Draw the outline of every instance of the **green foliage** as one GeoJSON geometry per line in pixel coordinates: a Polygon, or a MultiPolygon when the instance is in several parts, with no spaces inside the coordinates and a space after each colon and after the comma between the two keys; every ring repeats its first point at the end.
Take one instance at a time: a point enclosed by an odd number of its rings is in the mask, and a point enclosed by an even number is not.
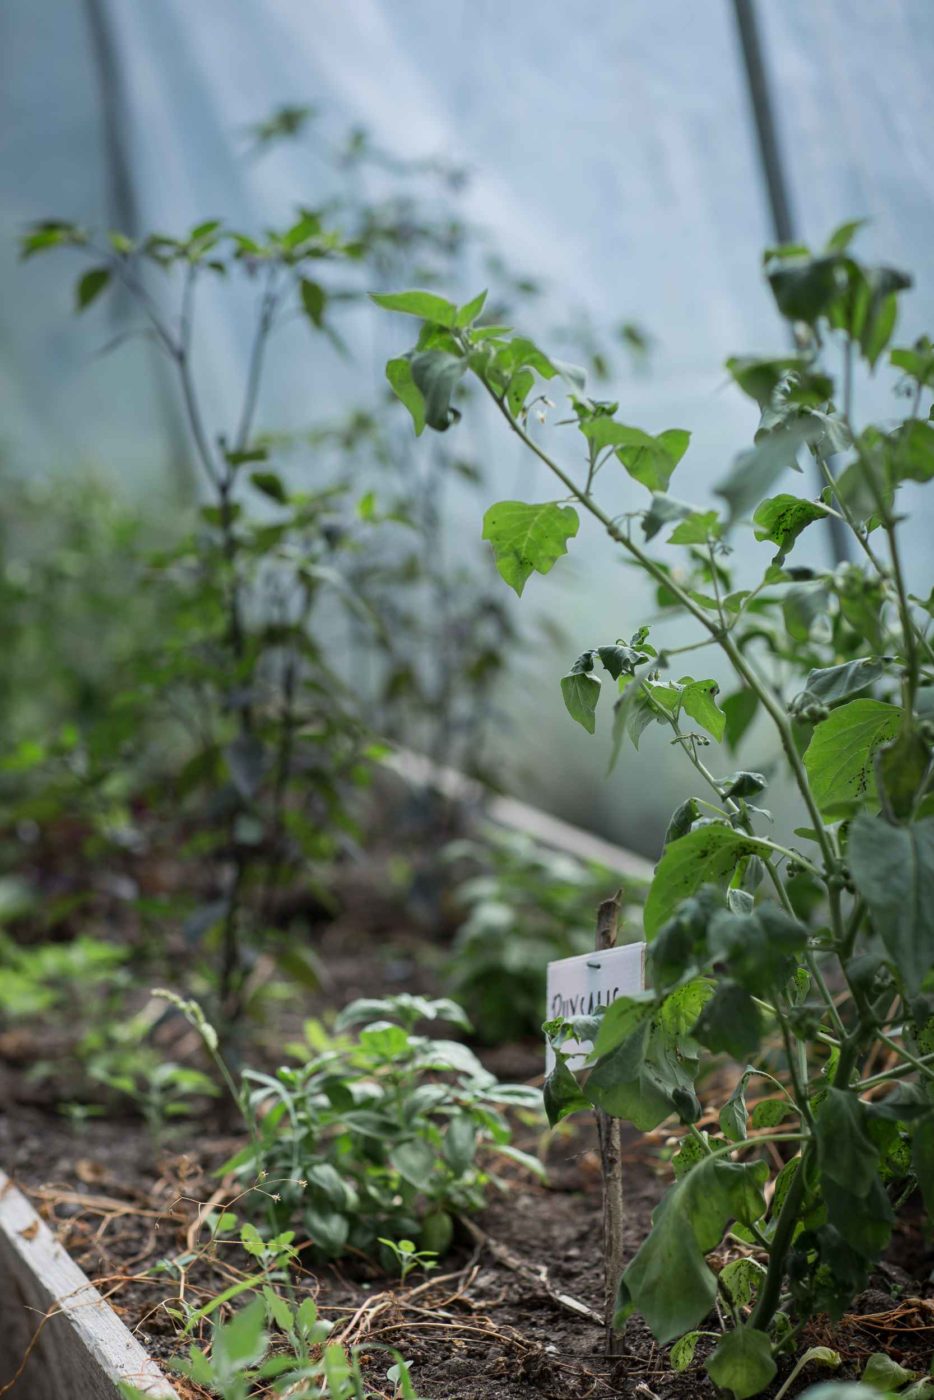
{"type": "Polygon", "coordinates": [[[381,1237],[379,1241],[391,1254],[399,1270],[400,1279],[403,1283],[412,1271],[419,1268],[427,1272],[437,1267],[435,1250],[418,1250],[413,1241],[407,1239],[395,1240],[381,1237]]]}
{"type": "Polygon", "coordinates": [[[846,815],[875,795],[874,761],[877,749],[895,736],[902,718],[899,708],[871,699],[858,698],[850,701],[834,711],[815,728],[804,759],[815,801],[822,812],[828,816],[846,815]]]}
{"type": "MultiPolygon", "coordinates": [[[[462,1043],[415,1035],[413,1025],[426,1018],[463,1019],[463,1013],[451,1003],[403,997],[350,1004],[337,1020],[337,1037],[329,1041],[316,1032],[313,1052],[297,1068],[281,1067],[274,1076],[250,1070],[243,1074],[249,1118],[257,1123],[256,1138],[229,1164],[246,1180],[263,1173],[281,1183],[275,1215],[282,1225],[300,1221],[319,1258],[338,1257],[348,1249],[379,1256],[381,1240],[410,1240],[420,1253],[443,1254],[450,1245],[455,1214],[480,1210],[494,1174],[495,1155],[510,1156],[537,1171],[537,1163],[512,1147],[503,1107],[537,1108],[538,1094],[521,1086],[499,1085],[462,1043]],[[352,1037],[344,1031],[359,1026],[352,1037]]],[[[388,1264],[395,1252],[384,1244],[388,1264]]]]}
{"type": "Polygon", "coordinates": [[[652,1231],[620,1279],[618,1325],[636,1308],[662,1343],[679,1337],[672,1363],[687,1367],[718,1291],[730,1324],[705,1364],[716,1385],[742,1399],[760,1393],[776,1375],[776,1355],[812,1313],[842,1316],[891,1236],[897,1209],[917,1188],[929,1212],[934,1135],[934,1060],[927,1031],[934,984],[931,689],[934,679],[929,580],[910,591],[898,543],[902,483],[926,484],[934,474],[931,341],[890,352],[909,409],[898,424],[853,426],[854,368],[876,369],[894,334],[900,296],[912,280],[894,269],[863,265],[850,251],[859,224],[849,224],[817,255],[802,247],[770,249],[764,267],[779,313],[793,324],[797,352],[773,358],[733,358],[727,370],[762,414],[755,441],[717,486],[726,514],[668,497],[668,481],[688,442],[680,429],[652,437],[628,427],[536,345],[498,326],[485,333],[448,323],[444,348],[480,383],[506,425],[559,480],[567,507],[589,517],[654,586],[660,620],[623,643],[582,652],[560,684],[569,715],[592,734],[605,670],[618,691],[613,720],[613,757],[657,722],[671,730],[698,783],[673,815],[643,913],[654,990],[621,1000],[584,1027],[557,1021],[545,1026],[557,1056],[544,1096],[552,1123],[592,1102],[646,1131],[674,1117],[688,1128],[673,1159],[675,1182],[654,1214],[652,1231]],[[745,1069],[719,1114],[723,1140],[698,1130],[700,1073],[710,1054],[735,1057],[745,1069]],[[669,619],[678,624],[677,654],[715,645],[735,681],[721,707],[713,681],[675,676],[661,632],[669,619]],[[847,528],[855,560],[830,569],[787,566],[787,557],[806,529],[813,540],[831,513],[847,528]],[[632,519],[598,500],[600,473],[615,459],[652,492],[638,537],[632,519]],[[769,728],[773,746],[755,763],[728,774],[704,752],[712,742],[743,743],[755,718],[769,728]],[[793,780],[801,815],[791,834],[775,833],[770,813],[754,804],[780,766],[793,780]],[[567,382],[569,410],[547,438],[529,426],[536,379],[567,382]],[[758,539],[773,546],[772,561],[751,579],[735,575],[729,532],[750,518],[758,539]],[[783,477],[806,464],[824,483],[817,500],[782,491],[783,477]],[[596,1043],[587,1067],[573,1074],[559,1047],[576,1030],[596,1043]],[[706,1260],[731,1231],[751,1252],[716,1274],[706,1260]],[[667,525],[682,562],[674,569],[644,547],[667,525]],[[763,1075],[782,1092],[747,1109],[746,1095],[753,1075],[763,1075]],[[774,1158],[762,1154],[766,1141],[782,1160],[766,1205],[774,1158]],[[551,445],[557,435],[573,445],[566,461],[551,445]],[[843,356],[840,398],[833,372],[843,356]]]}
{"type": "Polygon", "coordinates": [[[750,1327],[743,1326],[725,1334],[706,1363],[706,1369],[717,1387],[732,1393],[736,1400],[744,1400],[761,1392],[775,1376],[777,1368],[768,1334],[750,1327]]]}
{"type": "MultiPolygon", "coordinates": [[[[267,352],[281,325],[300,315],[310,335],[349,353],[341,333],[344,309],[364,299],[363,281],[400,277],[411,262],[446,276],[467,243],[479,241],[434,194],[455,189],[454,171],[437,163],[398,163],[392,193],[381,199],[344,192],[325,210],[302,207],[283,226],[258,237],[210,218],[180,236],[97,234],[60,220],[37,224],[22,240],[23,257],[67,249],[88,263],[76,282],[75,305],[93,321],[106,296],[132,303],[133,328],[114,345],[143,334],[164,350],[186,422],[192,481],[188,501],[173,502],[174,527],[157,532],[110,487],[37,491],[11,482],[2,542],[10,562],[0,580],[0,601],[10,622],[10,660],[0,697],[14,754],[0,780],[11,820],[46,825],[80,811],[98,841],[134,850],[156,840],[184,865],[185,897],[172,904],[172,932],[181,921],[217,985],[217,1016],[228,1022],[242,1013],[257,947],[308,979],[314,974],[279,915],[283,888],[301,883],[326,902],[331,864],[356,834],[357,790],[369,781],[375,731],[482,774],[492,692],[516,640],[515,626],[492,581],[472,562],[453,567],[438,545],[442,497],[452,482],[477,484],[478,465],[440,453],[422,474],[372,404],[356,407],[339,423],[327,421],[325,404],[313,405],[319,421],[306,433],[288,437],[268,431],[262,421],[267,352]],[[201,297],[209,284],[257,291],[244,395],[209,422],[193,351],[201,297]],[[37,541],[24,540],[23,515],[37,541]]],[[[439,345],[401,362],[395,387],[421,422],[443,427],[462,366],[439,345]]],[[[251,132],[256,149],[313,129],[313,109],[285,107],[251,132]]],[[[384,156],[357,132],[339,160],[360,167],[384,156]]],[[[523,292],[500,266],[495,294],[502,309],[523,292]]],[[[456,325],[470,326],[483,310],[482,294],[454,315],[456,325]]],[[[435,314],[439,297],[418,304],[435,314]]]]}
{"type": "MultiPolygon", "coordinates": [[[[301,1395],[306,1400],[366,1400],[388,1392],[367,1386],[356,1347],[348,1352],[337,1343],[325,1340],[331,1325],[319,1320],[314,1299],[308,1296],[297,1306],[267,1286],[262,1294],[235,1312],[228,1321],[213,1324],[209,1347],[191,1345],[187,1358],[170,1363],[179,1374],[223,1400],[244,1400],[257,1395],[301,1395]]],[[[406,1365],[399,1353],[386,1349],[395,1360],[388,1373],[396,1400],[418,1400],[406,1365]]],[[[133,1400],[142,1393],[127,1386],[124,1393],[133,1400]]]]}
{"type": "Polygon", "coordinates": [[[642,1313],[660,1343],[668,1342],[697,1326],[710,1312],[717,1289],[716,1277],[705,1262],[705,1255],[719,1244],[727,1226],[733,1220],[752,1225],[766,1212],[761,1189],[769,1177],[766,1163],[736,1163],[712,1155],[704,1159],[671,1189],[653,1215],[653,1231],[621,1276],[619,1310],[623,1317],[636,1308],[642,1313]]]}
{"type": "Polygon", "coordinates": [[[477,1036],[494,1045],[520,1035],[540,1035],[547,963],[592,950],[594,909],[623,883],[625,899],[620,938],[638,937],[640,888],[633,880],[622,881],[606,868],[548,850],[522,834],[490,828],[483,831],[481,840],[459,840],[446,846],[442,855],[455,880],[454,900],[466,916],[441,967],[447,988],[468,1012],[477,1036]]]}
{"type": "Polygon", "coordinates": [[[506,582],[521,596],[525,584],[533,571],[546,575],[558,559],[567,552],[567,540],[578,534],[578,514],[572,508],[552,502],[535,505],[506,501],[490,507],[484,519],[483,538],[491,543],[498,570],[506,582]]]}

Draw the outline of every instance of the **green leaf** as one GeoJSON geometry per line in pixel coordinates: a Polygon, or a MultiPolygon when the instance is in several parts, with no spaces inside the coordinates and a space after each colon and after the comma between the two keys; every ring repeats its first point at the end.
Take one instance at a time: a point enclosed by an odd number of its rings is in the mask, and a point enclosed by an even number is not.
{"type": "Polygon", "coordinates": [[[794,972],[796,961],[806,946],[806,929],[773,901],[765,900],[748,912],[720,909],[711,917],[707,930],[708,953],[718,962],[725,962],[728,966],[729,975],[754,995],[761,995],[764,989],[777,990],[794,972]]]}
{"type": "Polygon", "coordinates": [[[434,1171],[436,1159],[435,1149],[422,1137],[395,1144],[388,1156],[392,1165],[406,1181],[423,1190],[434,1171]]]}
{"type": "Polygon", "coordinates": [[[822,1182],[821,1191],[828,1216],[828,1224],[838,1231],[846,1242],[847,1248],[862,1259],[875,1262],[892,1237],[892,1226],[895,1222],[895,1213],[884,1186],[878,1176],[872,1176],[870,1188],[863,1196],[857,1196],[856,1192],[825,1177],[822,1182]]]}
{"type": "Polygon", "coordinates": [[[917,798],[925,781],[930,765],[931,755],[929,746],[912,720],[903,725],[895,739],[889,744],[881,746],[876,753],[874,766],[877,788],[886,814],[893,820],[906,820],[913,814],[917,798]]]}
{"type": "Polygon", "coordinates": [[[803,446],[820,438],[825,431],[823,424],[812,415],[808,415],[760,436],[755,446],[737,457],[729,474],[715,489],[716,493],[724,498],[729,505],[731,523],[747,515],[758,505],[780,475],[787,469],[797,465],[797,455],[803,446]]]}
{"type": "Polygon", "coordinates": [[[453,393],[467,369],[467,360],[443,350],[429,349],[413,354],[410,361],[412,378],[424,401],[425,419],[428,425],[437,431],[445,431],[460,418],[460,413],[451,403],[453,393]]]}
{"type": "Polygon", "coordinates": [[[722,1269],[719,1278],[720,1287],[736,1307],[747,1307],[757,1295],[766,1276],[766,1268],[754,1259],[746,1257],[733,1260],[722,1269]]]}
{"type": "Polygon", "coordinates": [[[934,1220],[934,1112],[915,1125],[912,1136],[912,1168],[920,1189],[929,1220],[934,1220]]]}
{"type": "Polygon", "coordinates": [[[370,293],[371,300],[384,309],[404,313],[447,328],[453,328],[458,325],[457,310],[454,304],[430,292],[414,290],[400,293],[382,294],[370,293]]]}
{"type": "Polygon", "coordinates": [[[849,661],[833,667],[814,669],[808,675],[804,692],[793,702],[795,709],[814,702],[833,705],[858,693],[877,681],[891,666],[891,658],[864,657],[849,661]]]}
{"type": "Polygon", "coordinates": [[[527,396],[535,382],[533,372],[527,368],[521,368],[511,376],[505,394],[506,403],[514,419],[518,418],[524,407],[527,396]]]}
{"type": "Polygon", "coordinates": [[[788,494],[782,494],[762,501],[754,513],[755,538],[760,541],[770,540],[779,547],[772,563],[780,566],[803,530],[816,520],[825,518],[828,512],[823,505],[788,494]]]}
{"type": "Polygon", "coordinates": [[[754,1107],[751,1116],[751,1124],[754,1129],[772,1128],[776,1126],[795,1111],[793,1105],[786,1099],[777,1098],[760,1100],[754,1107]]]}
{"type": "Polygon", "coordinates": [[[832,305],[845,286],[840,257],[835,253],[826,257],[789,260],[774,268],[768,276],[778,309],[787,319],[812,325],[822,316],[828,313],[832,305]]]}
{"type": "Polygon", "coordinates": [[[741,1077],[732,1093],[719,1112],[719,1123],[721,1131],[728,1140],[735,1142],[744,1140],[747,1136],[748,1118],[745,1100],[745,1093],[750,1071],[747,1069],[741,1077]]]}
{"type": "Polygon", "coordinates": [[[420,436],[426,426],[425,401],[421,391],[415,383],[412,375],[411,360],[407,357],[401,357],[388,361],[386,368],[386,374],[393,391],[408,410],[413,420],[416,436],[420,436]]]}
{"type": "Polygon", "coordinates": [[[666,847],[656,869],[644,910],[644,925],[647,938],[651,939],[681,901],[707,883],[725,884],[742,858],[749,855],[769,856],[769,848],[762,843],[725,824],[717,823],[695,829],[666,847]]]}
{"type": "Polygon", "coordinates": [[[677,808],[670,819],[664,838],[663,845],[665,846],[687,834],[690,830],[693,824],[701,815],[699,804],[695,798],[688,798],[677,808]]]}
{"type": "Polygon", "coordinates": [[[827,241],[825,251],[829,253],[846,251],[857,232],[869,222],[864,218],[860,218],[844,222],[831,235],[827,241]]]}
{"type": "Polygon", "coordinates": [[[549,1124],[552,1128],[565,1117],[575,1112],[592,1107],[590,1101],[583,1093],[575,1076],[567,1066],[565,1058],[559,1053],[556,1057],[555,1067],[546,1078],[543,1089],[543,1101],[549,1124]]]}
{"type": "Polygon", "coordinates": [[[265,471],[252,473],[250,479],[253,486],[262,493],[279,504],[285,504],[288,500],[288,494],[283,482],[277,473],[265,471]]]}
{"type": "Polygon", "coordinates": [[[719,692],[719,685],[712,680],[682,682],[684,686],[681,698],[681,709],[704,728],[719,742],[723,740],[726,724],[726,716],[716,703],[716,697],[719,692]]]}
{"type": "Polygon", "coordinates": [[[769,1175],[765,1162],[736,1163],[710,1157],[701,1161],[670,1190],[654,1213],[652,1231],[624,1272],[619,1286],[623,1312],[635,1306],[643,1315],[657,1341],[664,1344],[697,1326],[712,1308],[716,1294],[716,1279],[703,1257],[718,1246],[729,1222],[735,1218],[748,1225],[760,1219],[766,1211],[762,1188],[769,1175]]]}
{"type": "Polygon", "coordinates": [[[764,409],[770,406],[776,391],[791,372],[804,366],[803,360],[797,354],[781,357],[766,358],[752,357],[732,357],[726,361],[726,368],[738,387],[764,409]]]}
{"type": "Polygon", "coordinates": [[[923,387],[934,387],[934,348],[928,338],[924,336],[912,349],[900,348],[892,350],[889,357],[892,365],[902,370],[923,387]]]}
{"type": "Polygon", "coordinates": [[[911,419],[901,425],[888,439],[886,457],[886,471],[890,486],[894,487],[906,480],[924,483],[934,478],[934,424],[918,419],[911,419]]]}
{"type": "Polygon", "coordinates": [[[646,540],[651,540],[670,521],[688,521],[702,515],[695,506],[680,501],[660,492],[653,492],[651,505],[643,517],[643,529],[646,540]]]}
{"type": "Polygon", "coordinates": [[[465,328],[471,325],[482,312],[487,296],[488,291],[484,290],[458,310],[456,314],[456,327],[465,328]]]}
{"type": "Polygon", "coordinates": [[[767,780],[763,774],[746,770],[740,770],[724,778],[720,784],[723,797],[744,798],[752,797],[764,791],[767,786],[767,780]]]}
{"type": "Polygon", "coordinates": [[[870,699],[855,699],[836,709],[815,728],[804,758],[814,797],[823,815],[830,816],[844,814],[856,806],[873,802],[876,796],[873,762],[876,750],[896,735],[903,713],[898,707],[870,699]]]}
{"type": "Polygon", "coordinates": [[[476,1124],[465,1114],[452,1118],[444,1137],[443,1151],[445,1160],[455,1175],[462,1176],[471,1168],[476,1154],[478,1139],[478,1130],[476,1124]]]}
{"type": "Polygon", "coordinates": [[[633,996],[620,996],[610,1003],[600,1021],[594,1048],[595,1054],[602,1057],[624,1041],[651,1015],[654,1009],[654,995],[649,991],[633,996]]]}
{"type": "Polygon", "coordinates": [[[678,1052],[674,1037],[651,1020],[647,1019],[640,1022],[629,1036],[596,1063],[584,1087],[584,1092],[591,1103],[612,1115],[630,1121],[640,1132],[650,1131],[672,1114],[686,1112],[691,1120],[699,1116],[700,1109],[693,1092],[692,1065],[678,1052]]]}
{"type": "Polygon", "coordinates": [[[514,501],[504,501],[490,507],[484,517],[483,538],[491,544],[498,569],[504,580],[520,597],[525,584],[533,571],[546,575],[560,556],[567,554],[567,540],[577,535],[579,520],[576,511],[571,507],[552,502],[530,504],[514,501]]]}
{"type": "Polygon", "coordinates": [[[905,1368],[882,1352],[877,1352],[870,1356],[865,1366],[861,1379],[863,1384],[878,1392],[886,1393],[897,1390],[916,1377],[918,1373],[905,1368]]]}
{"type": "Polygon", "coordinates": [[[816,1115],[816,1127],[818,1159],[823,1176],[858,1196],[865,1196],[877,1179],[879,1152],[868,1133],[865,1111],[856,1093],[834,1087],[829,1087],[816,1115]]]}
{"type": "Polygon", "coordinates": [[[595,714],[601,691],[601,681],[591,674],[571,672],[561,678],[561,689],[565,705],[569,714],[592,735],[595,731],[595,714]]]}
{"type": "Polygon", "coordinates": [[[676,1372],[681,1372],[687,1369],[692,1364],[698,1342],[703,1336],[711,1337],[717,1334],[696,1330],[685,1334],[672,1346],[669,1355],[669,1359],[672,1369],[676,1372]]]}
{"type": "Polygon", "coordinates": [[[870,365],[874,367],[879,357],[890,341],[897,319],[897,294],[913,286],[911,276],[893,268],[883,266],[864,268],[850,263],[850,293],[847,308],[841,308],[831,320],[844,327],[858,342],[863,353],[870,365]]]}
{"type": "Polygon", "coordinates": [[[111,271],[105,267],[91,269],[82,275],[76,286],[76,311],[80,312],[87,308],[104,291],[111,279],[111,271]]]}
{"type": "Polygon", "coordinates": [[[288,1332],[293,1326],[293,1314],[290,1305],[268,1285],[264,1285],[262,1291],[266,1306],[268,1319],[282,1330],[288,1332]]]}
{"type": "Polygon", "coordinates": [[[893,826],[879,818],[860,812],[851,825],[847,850],[848,861],[856,887],[868,905],[875,929],[911,995],[917,994],[934,963],[934,816],[907,826],[893,826]]]}
{"type": "Polygon", "coordinates": [[[786,628],[795,641],[806,642],[810,639],[815,621],[827,612],[829,597],[827,589],[823,582],[816,580],[799,584],[787,589],[782,600],[782,613],[786,628]]]}
{"type": "Polygon", "coordinates": [[[680,429],[669,429],[656,436],[619,423],[613,418],[602,416],[586,420],[580,429],[595,446],[597,453],[610,446],[631,476],[652,491],[666,492],[672,473],[686,451],[690,441],[690,433],[680,429]]]}
{"type": "Polygon", "coordinates": [[[649,653],[641,651],[631,646],[618,643],[612,646],[603,646],[596,649],[601,663],[614,680],[618,680],[621,675],[633,675],[635,667],[642,664],[650,659],[649,653]]]}
{"type": "Polygon", "coordinates": [[[722,979],[717,987],[712,998],[706,1004],[693,1030],[696,1039],[714,1053],[725,1053],[737,1060],[744,1061],[758,1051],[762,1035],[761,1015],[750,993],[729,979],[722,979]]]}
{"type": "Polygon", "coordinates": [[[729,752],[735,752],[755,717],[759,702],[757,693],[750,689],[742,689],[724,698],[722,708],[725,718],[724,739],[729,752]]]}
{"type": "Polygon", "coordinates": [[[717,1386],[732,1393],[734,1400],[744,1400],[761,1392],[775,1376],[777,1369],[768,1335],[764,1332],[750,1327],[739,1327],[723,1336],[714,1352],[705,1364],[705,1368],[717,1386]]]}
{"type": "Polygon", "coordinates": [[[721,532],[721,526],[716,510],[706,512],[695,512],[683,520],[674,530],[668,540],[668,544],[693,545],[703,545],[712,539],[719,539],[721,532]]]}
{"type": "Polygon", "coordinates": [[[244,1308],[234,1314],[230,1321],[214,1330],[212,1356],[215,1370],[222,1378],[230,1377],[258,1363],[262,1358],[268,1346],[268,1338],[263,1326],[267,1314],[263,1298],[257,1298],[244,1308]]]}
{"type": "Polygon", "coordinates": [[[311,279],[304,278],[300,279],[300,292],[303,309],[311,322],[316,328],[321,329],[323,325],[324,313],[327,297],[325,290],[321,285],[311,279]]]}

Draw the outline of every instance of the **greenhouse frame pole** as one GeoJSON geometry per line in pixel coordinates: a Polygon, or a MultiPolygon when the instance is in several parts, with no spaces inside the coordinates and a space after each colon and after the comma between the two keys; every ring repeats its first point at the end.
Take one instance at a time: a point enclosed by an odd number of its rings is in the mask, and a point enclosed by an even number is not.
{"type": "MultiPolygon", "coordinates": [[[[796,241],[787,182],[781,156],[768,77],[765,66],[758,22],[753,0],[732,0],[743,59],[750,102],[754,116],[761,167],[766,187],[774,236],[777,243],[786,244],[796,241]]],[[[827,521],[834,564],[839,565],[850,560],[849,543],[843,521],[834,516],[828,516],[827,521]]]]}

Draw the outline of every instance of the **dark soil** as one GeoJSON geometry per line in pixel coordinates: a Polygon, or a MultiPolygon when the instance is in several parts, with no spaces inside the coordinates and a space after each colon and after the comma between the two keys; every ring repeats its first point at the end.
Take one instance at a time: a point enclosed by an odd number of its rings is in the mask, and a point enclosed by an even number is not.
{"type": "MultiPolygon", "coordinates": [[[[340,1340],[360,1346],[372,1390],[388,1397],[389,1347],[408,1360],[421,1400],[602,1400],[614,1396],[642,1400],[713,1400],[714,1389],[702,1367],[703,1345],[691,1370],[677,1376],[639,1319],[629,1320],[618,1357],[607,1358],[600,1322],[558,1301],[559,1292],[599,1317],[603,1307],[600,1176],[594,1125],[576,1119],[547,1139],[548,1186],[543,1188],[506,1161],[497,1169],[505,1185],[476,1222],[479,1237],[466,1225],[436,1274],[414,1274],[404,1288],[356,1259],[319,1269],[303,1255],[304,1282],[340,1340]]],[[[202,1203],[229,1204],[237,1188],[220,1183],[216,1169],[240,1144],[211,1105],[202,1120],[179,1123],[168,1140],[157,1142],[138,1119],[109,1116],[72,1126],[55,1110],[61,1099],[78,1095],[74,1059],[67,1050],[74,1026],[22,1026],[0,1033],[0,1162],[26,1191],[62,1241],[147,1348],[162,1362],[181,1351],[173,1312],[181,1295],[196,1306],[217,1295],[249,1267],[238,1245],[211,1250],[197,1220],[202,1203]],[[29,1067],[43,1057],[54,1061],[52,1078],[37,1085],[29,1067]]],[[[437,994],[436,968],[452,921],[443,889],[422,881],[423,919],[402,919],[388,894],[392,882],[370,866],[368,880],[357,869],[342,894],[340,912],[292,911],[292,931],[316,952],[322,985],[289,1005],[267,999],[265,1022],[254,1023],[245,1057],[250,1063],[275,1065],[288,1041],[301,1039],[302,1018],[336,1008],[355,998],[405,990],[437,994]]],[[[814,1319],[798,1343],[831,1345],[845,1357],[839,1377],[858,1376],[869,1354],[881,1350],[914,1369],[927,1370],[934,1341],[934,1254],[908,1204],[882,1269],[842,1323],[814,1319]]],[[[664,1136],[627,1138],[627,1253],[633,1253],[649,1230],[651,1212],[669,1179],[664,1136]]],[[[541,1044],[526,1041],[481,1052],[484,1062],[502,1079],[532,1081],[542,1070],[541,1044]]],[[[171,1059],[197,1061],[199,1043],[179,1016],[169,1015],[152,1029],[155,1042],[171,1059]]],[[[826,1376],[811,1367],[793,1385],[791,1396],[826,1376]]],[[[535,1130],[519,1128],[518,1145],[536,1151],[535,1130]]],[[[206,1392],[175,1379],[180,1395],[202,1398],[206,1392]]],[[[29,1400],[27,1369],[14,1400],[29,1400]]]]}
{"type": "MultiPolygon", "coordinates": [[[[602,1308],[601,1213],[598,1158],[591,1128],[553,1138],[549,1148],[550,1188],[513,1176],[478,1220],[480,1242],[464,1233],[436,1277],[414,1275],[405,1288],[357,1262],[308,1270],[304,1284],[316,1294],[321,1312],[362,1349],[371,1383],[381,1392],[391,1357],[380,1348],[397,1348],[409,1363],[422,1400],[570,1400],[616,1396],[678,1400],[715,1395],[701,1367],[676,1376],[641,1322],[629,1321],[619,1358],[605,1357],[602,1328],[554,1300],[557,1291],[599,1312],[602,1308]]],[[[153,1267],[190,1249],[189,1232],[199,1207],[219,1187],[213,1169],[234,1147],[234,1140],[213,1134],[159,1148],[137,1123],[91,1122],[80,1131],[35,1109],[23,1108],[0,1117],[0,1158],[81,1265],[148,1349],[162,1361],[179,1350],[170,1309],[178,1304],[179,1280],[153,1267]]],[[[931,1272],[932,1254],[909,1221],[896,1236],[887,1264],[842,1324],[815,1319],[800,1343],[831,1345],[846,1357],[841,1375],[858,1375],[867,1356],[880,1349],[914,1368],[927,1370],[934,1333],[934,1290],[919,1281],[931,1272]]],[[[668,1172],[634,1139],[629,1152],[627,1250],[638,1248],[668,1172]]],[[[186,1297],[201,1302],[225,1287],[245,1260],[236,1246],[230,1256],[206,1255],[192,1263],[185,1280],[186,1297]]],[[[796,1395],[821,1376],[805,1372],[792,1390],[796,1395]]],[[[193,1396],[204,1393],[177,1381],[181,1393],[193,1396]]]]}

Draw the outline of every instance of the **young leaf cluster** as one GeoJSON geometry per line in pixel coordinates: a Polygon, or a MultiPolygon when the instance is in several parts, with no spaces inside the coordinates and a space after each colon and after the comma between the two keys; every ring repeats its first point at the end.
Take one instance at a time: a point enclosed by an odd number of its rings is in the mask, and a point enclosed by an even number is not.
{"type": "Polygon", "coordinates": [[[496,1156],[513,1158],[540,1175],[539,1163],[513,1147],[504,1108],[539,1109],[537,1091],[498,1083],[463,1043],[414,1034],[418,1021],[440,1019],[466,1028],[464,1013],[455,1003],[405,995],[353,1002],[339,1015],[332,1040],[315,1023],[308,1026],[309,1046],[296,1048],[302,1063],[281,1068],[273,1075],[247,1070],[244,1077],[248,1117],[258,1125],[252,1142],[228,1164],[246,1179],[261,1173],[286,1181],[275,1214],[282,1224],[299,1220],[318,1257],[338,1257],[347,1250],[361,1251],[395,1268],[396,1251],[381,1240],[407,1241],[432,1255],[444,1254],[452,1240],[455,1215],[480,1210],[495,1175],[496,1156]]]}

